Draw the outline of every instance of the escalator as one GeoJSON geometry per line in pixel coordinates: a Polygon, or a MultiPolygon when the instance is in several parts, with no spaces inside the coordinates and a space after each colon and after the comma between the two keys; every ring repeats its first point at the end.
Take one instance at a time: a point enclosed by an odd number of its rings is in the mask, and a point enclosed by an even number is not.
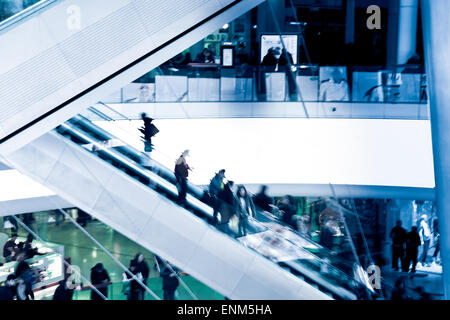
{"type": "Polygon", "coordinates": [[[76,116],[56,129],[8,156],[7,161],[25,174],[54,190],[59,195],[151,251],[163,257],[222,294],[232,299],[363,299],[369,296],[369,288],[349,274],[329,263],[323,256],[327,254],[319,245],[300,236],[273,220],[265,221],[261,218],[250,219],[248,235],[240,237],[235,234],[227,235],[209,224],[213,209],[202,201],[203,191],[190,183],[185,209],[174,203],[178,192],[172,171],[153,161],[150,169],[142,166],[142,159],[145,155],[122,143],[110,144],[116,139],[81,116],[76,116]]]}
{"type": "Polygon", "coordinates": [[[70,0],[42,0],[0,23],[0,45],[3,49],[0,57],[3,62],[0,69],[0,154],[6,154],[17,149],[77,114],[88,105],[93,104],[136,79],[197,42],[224,25],[261,3],[263,0],[112,0],[79,0],[75,2],[70,0]]]}

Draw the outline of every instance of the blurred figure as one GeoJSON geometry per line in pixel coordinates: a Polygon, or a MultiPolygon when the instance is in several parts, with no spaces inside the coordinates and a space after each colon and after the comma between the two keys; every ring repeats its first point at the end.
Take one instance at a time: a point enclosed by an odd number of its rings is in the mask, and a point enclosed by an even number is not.
{"type": "Polygon", "coordinates": [[[234,181],[228,181],[224,186],[223,190],[218,194],[219,209],[221,217],[220,222],[220,226],[223,232],[231,233],[231,230],[227,227],[230,220],[236,213],[236,201],[235,196],[233,191],[234,181]]]}
{"type": "Polygon", "coordinates": [[[308,237],[312,236],[311,235],[312,229],[311,219],[311,215],[309,214],[303,214],[297,221],[297,228],[300,233],[308,237]]]}
{"type": "Polygon", "coordinates": [[[179,283],[179,281],[177,275],[177,271],[176,267],[172,266],[167,262],[161,267],[160,276],[162,277],[163,281],[164,300],[175,300],[176,291],[178,287],[179,283]]]}
{"type": "Polygon", "coordinates": [[[287,50],[283,48],[281,52],[281,55],[278,61],[278,64],[283,71],[284,69],[284,71],[286,75],[288,85],[289,97],[290,101],[297,101],[297,92],[295,76],[295,68],[293,59],[291,54],[287,50]]]}
{"type": "Polygon", "coordinates": [[[281,221],[295,229],[296,225],[296,224],[293,219],[293,218],[296,213],[296,208],[292,197],[288,195],[285,195],[281,200],[279,205],[278,206],[279,210],[283,212],[282,213],[281,221]]]}
{"type": "Polygon", "coordinates": [[[273,203],[273,199],[266,194],[267,190],[267,186],[266,185],[262,185],[260,190],[259,193],[254,196],[253,201],[255,205],[259,208],[264,211],[271,212],[272,208],[271,206],[273,203]]]}
{"type": "Polygon", "coordinates": [[[396,280],[394,288],[391,293],[391,300],[407,300],[406,289],[405,283],[403,279],[401,278],[400,278],[396,280]]]}
{"type": "Polygon", "coordinates": [[[25,213],[23,216],[23,220],[24,224],[30,227],[35,220],[33,216],[33,213],[25,213]]]}
{"type": "MultiPolygon", "coordinates": [[[[139,89],[138,100],[138,101],[142,103],[145,102],[149,102],[153,99],[150,96],[150,89],[148,85],[149,84],[142,84],[139,89]]],[[[143,133],[142,130],[141,132],[143,133]]]]}
{"type": "Polygon", "coordinates": [[[418,248],[421,244],[420,236],[419,235],[417,231],[417,227],[413,226],[411,230],[407,235],[406,240],[406,250],[405,265],[404,263],[405,268],[403,270],[404,272],[408,272],[410,267],[411,262],[412,263],[412,267],[411,271],[413,274],[416,270],[417,258],[418,252],[418,248]]]}
{"type": "Polygon", "coordinates": [[[320,93],[320,101],[349,101],[349,97],[348,86],[347,82],[339,69],[336,68],[332,71],[331,78],[321,84],[320,93]]]}
{"type": "Polygon", "coordinates": [[[23,242],[23,245],[22,250],[24,254],[24,259],[28,259],[32,258],[36,255],[43,255],[43,254],[38,252],[38,248],[37,247],[33,247],[32,244],[34,238],[32,234],[28,234],[25,242],[23,242]]]}
{"type": "Polygon", "coordinates": [[[22,259],[17,263],[15,270],[15,274],[16,282],[18,283],[17,288],[17,294],[18,300],[34,300],[34,294],[31,286],[35,283],[37,278],[34,272],[26,261],[22,259]]]}
{"type": "Polygon", "coordinates": [[[438,263],[438,257],[440,250],[440,236],[439,232],[438,219],[434,219],[433,222],[433,230],[434,242],[435,250],[433,256],[433,261],[434,263],[438,263]]]}
{"type": "MultiPolygon", "coordinates": [[[[136,267],[136,272],[141,274],[142,275],[142,279],[140,280],[145,284],[143,285],[147,285],[147,280],[149,277],[150,270],[148,265],[146,262],[142,253],[137,253],[134,259],[136,267]]],[[[145,293],[145,289],[141,286],[139,284],[139,300],[144,300],[145,293]]]]}
{"type": "MultiPolygon", "coordinates": [[[[155,136],[159,131],[153,123],[152,124],[153,119],[147,116],[146,113],[141,113],[141,118],[144,122],[143,127],[139,128],[139,130],[144,136],[140,138],[142,138],[144,142],[144,149],[147,155],[150,157],[150,154],[153,149],[153,145],[151,140],[153,136],[155,136]]],[[[147,164],[143,164],[144,166],[147,164]]]]}
{"type": "Polygon", "coordinates": [[[5,216],[4,219],[4,223],[3,228],[6,229],[11,229],[12,231],[12,233],[17,233],[18,229],[17,221],[11,216],[5,216]]]}
{"type": "Polygon", "coordinates": [[[400,258],[402,268],[403,270],[403,266],[405,255],[405,246],[407,234],[406,230],[402,226],[401,220],[397,220],[396,225],[390,232],[390,237],[392,240],[392,267],[395,271],[399,271],[398,261],[400,258]]]}
{"type": "MultiPolygon", "coordinates": [[[[97,288],[99,292],[105,296],[107,299],[108,295],[108,286],[110,282],[110,278],[108,273],[106,269],[104,267],[102,263],[97,263],[91,270],[90,279],[91,283],[97,288]]],[[[91,292],[91,300],[103,300],[103,297],[99,295],[96,291],[92,289],[91,292]]]]}
{"type": "Polygon", "coordinates": [[[211,199],[213,210],[213,225],[216,225],[218,223],[217,216],[220,206],[219,195],[223,190],[224,189],[225,169],[221,169],[210,181],[209,190],[210,196],[213,198],[211,199]]]}
{"type": "Polygon", "coordinates": [[[415,288],[415,292],[419,295],[419,300],[432,300],[431,295],[425,291],[424,287],[423,286],[419,286],[415,288]]]}
{"type": "Polygon", "coordinates": [[[62,279],[59,283],[58,287],[57,287],[53,296],[52,300],[59,301],[69,301],[73,300],[73,294],[74,288],[69,285],[73,284],[67,279],[62,279]]]}
{"type": "Polygon", "coordinates": [[[4,286],[0,286],[0,301],[14,300],[16,297],[16,282],[15,277],[13,274],[9,274],[6,279],[5,284],[4,286]]]}
{"type": "Polygon", "coordinates": [[[420,261],[422,265],[426,265],[427,263],[427,258],[430,245],[431,237],[431,231],[428,222],[428,216],[424,214],[424,215],[421,216],[421,220],[419,226],[419,233],[421,241],[421,245],[423,245],[422,250],[420,261]]]}
{"type": "Polygon", "coordinates": [[[15,260],[15,256],[18,251],[18,247],[16,243],[17,238],[17,234],[15,233],[14,232],[11,236],[11,238],[4,244],[3,249],[3,258],[4,256],[6,262],[9,262],[15,260]]]}
{"type": "Polygon", "coordinates": [[[276,71],[276,66],[277,68],[279,57],[280,59],[281,53],[280,48],[276,47],[272,47],[270,48],[269,48],[261,63],[265,68],[263,69],[267,72],[272,72],[276,71]]]}
{"type": "Polygon", "coordinates": [[[76,218],[77,223],[79,223],[82,227],[86,227],[87,226],[87,222],[91,219],[90,215],[83,211],[84,210],[78,209],[77,212],[77,220],[76,218]]]}
{"type": "Polygon", "coordinates": [[[196,60],[197,63],[215,63],[214,57],[212,52],[210,49],[205,47],[202,51],[202,52],[197,55],[196,60]]]}
{"type": "Polygon", "coordinates": [[[334,218],[330,218],[323,222],[320,227],[320,241],[319,239],[320,244],[329,249],[332,250],[334,249],[334,245],[335,225],[334,218]]]}
{"type": "Polygon", "coordinates": [[[265,101],[267,98],[266,77],[266,73],[274,72],[278,70],[278,61],[281,55],[280,48],[276,47],[269,48],[267,53],[264,57],[261,63],[262,66],[260,70],[258,80],[259,84],[258,88],[259,96],[259,101],[265,101]]]}
{"type": "Polygon", "coordinates": [[[238,186],[236,195],[237,199],[237,209],[239,221],[239,236],[246,236],[248,227],[248,217],[254,217],[255,213],[255,208],[252,200],[249,196],[246,189],[243,185],[238,186]]]}
{"type": "Polygon", "coordinates": [[[178,190],[179,190],[178,198],[177,202],[180,206],[185,205],[186,200],[187,188],[187,180],[189,173],[190,168],[186,161],[186,157],[189,156],[189,150],[185,150],[179,157],[176,162],[174,173],[177,181],[178,190]]]}
{"type": "Polygon", "coordinates": [[[138,281],[137,281],[131,276],[133,275],[134,276],[138,279],[142,281],[143,277],[141,273],[138,269],[137,264],[138,263],[136,259],[134,259],[130,261],[130,266],[128,270],[132,275],[128,274],[130,273],[124,272],[123,275],[123,281],[126,283],[125,288],[126,286],[125,295],[127,295],[127,300],[141,300],[142,296],[143,296],[141,292],[143,288],[141,286],[138,281]]]}

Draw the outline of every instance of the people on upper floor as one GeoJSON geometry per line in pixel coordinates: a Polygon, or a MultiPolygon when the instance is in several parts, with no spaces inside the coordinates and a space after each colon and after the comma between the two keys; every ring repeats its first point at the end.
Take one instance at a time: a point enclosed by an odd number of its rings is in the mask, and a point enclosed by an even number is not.
{"type": "Polygon", "coordinates": [[[280,48],[276,47],[271,47],[266,54],[263,59],[261,65],[264,66],[264,71],[267,72],[271,72],[276,71],[278,63],[278,59],[280,58],[281,54],[280,48]]]}
{"type": "Polygon", "coordinates": [[[197,63],[215,63],[213,52],[208,48],[206,47],[197,55],[196,60],[197,63]]]}
{"type": "Polygon", "coordinates": [[[349,90],[347,82],[344,77],[340,70],[336,68],[332,72],[331,79],[327,80],[321,84],[320,91],[320,101],[349,101],[349,90]]]}

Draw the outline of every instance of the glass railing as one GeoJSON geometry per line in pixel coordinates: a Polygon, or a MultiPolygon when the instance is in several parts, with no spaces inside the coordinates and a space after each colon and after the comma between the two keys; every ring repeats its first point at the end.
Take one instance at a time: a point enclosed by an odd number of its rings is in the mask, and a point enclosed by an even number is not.
{"type": "MultiPolygon", "coordinates": [[[[231,221],[226,228],[218,228],[229,234],[233,238],[307,281],[336,297],[346,299],[367,298],[370,290],[366,283],[355,277],[354,271],[357,266],[356,260],[344,256],[332,253],[316,243],[305,239],[301,235],[276,221],[265,221],[261,219],[249,217],[246,236],[238,233],[237,221],[231,221]],[[337,267],[338,263],[333,263],[333,259],[341,261],[341,266],[337,267]]],[[[151,187],[169,199],[176,201],[178,192],[175,184],[175,177],[171,171],[155,162],[152,163],[151,171],[141,165],[142,159],[145,155],[124,144],[109,144],[115,138],[80,116],[78,116],[57,128],[57,132],[90,151],[125,172],[130,176],[151,187]]],[[[189,191],[186,208],[209,223],[213,220],[211,207],[203,202],[204,191],[195,185],[189,184],[189,191]]]]}
{"type": "Polygon", "coordinates": [[[298,65],[292,66],[258,66],[244,65],[232,67],[225,67],[215,64],[205,64],[191,63],[187,65],[164,65],[150,72],[118,91],[102,100],[106,103],[138,103],[161,102],[241,102],[264,101],[270,102],[283,101],[380,103],[401,104],[427,104],[427,83],[423,68],[419,65],[405,65],[388,68],[379,67],[298,65]]]}
{"type": "Polygon", "coordinates": [[[1,30],[31,15],[42,8],[46,6],[60,0],[2,0],[0,3],[0,30],[1,30]]]}

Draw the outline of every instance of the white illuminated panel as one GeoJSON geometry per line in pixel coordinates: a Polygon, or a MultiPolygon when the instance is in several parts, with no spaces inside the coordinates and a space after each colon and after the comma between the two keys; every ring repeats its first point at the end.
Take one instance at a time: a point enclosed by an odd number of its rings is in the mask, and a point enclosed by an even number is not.
{"type": "MultiPolygon", "coordinates": [[[[252,184],[266,183],[303,184],[337,184],[434,188],[434,176],[430,125],[428,121],[416,120],[342,119],[285,119],[278,118],[244,119],[192,119],[154,120],[160,131],[152,140],[156,150],[152,153],[154,158],[172,169],[175,161],[183,150],[190,149],[191,155],[188,161],[194,169],[189,178],[194,184],[208,184],[214,173],[221,168],[227,169],[227,177],[237,183],[252,184]]],[[[139,139],[140,134],[137,129],[142,125],[141,121],[118,121],[109,123],[103,122],[96,123],[142,151],[143,146],[139,139]]]]}
{"type": "Polygon", "coordinates": [[[25,176],[16,170],[0,170],[0,201],[7,201],[12,200],[32,198],[48,196],[54,195],[54,193],[45,187],[25,176]]]}

